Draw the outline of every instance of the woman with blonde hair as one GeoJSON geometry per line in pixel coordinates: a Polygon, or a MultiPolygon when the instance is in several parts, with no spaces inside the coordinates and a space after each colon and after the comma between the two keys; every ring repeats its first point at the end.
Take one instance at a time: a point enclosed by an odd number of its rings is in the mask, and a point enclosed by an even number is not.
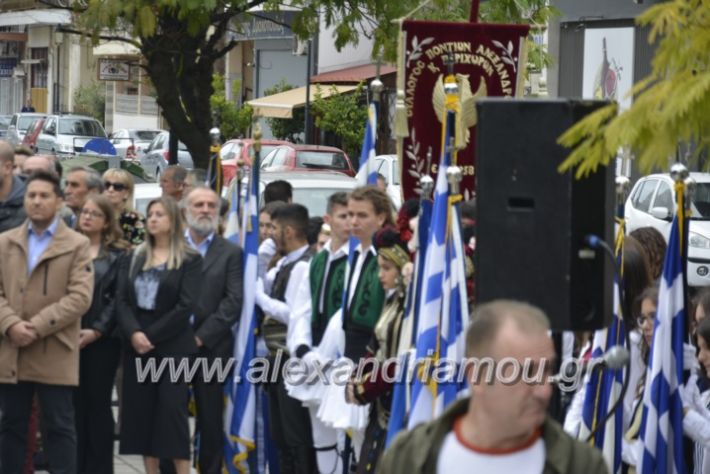
{"type": "Polygon", "coordinates": [[[114,423],[111,405],[113,383],[120,358],[121,344],[115,333],[116,324],[114,298],[116,292],[118,269],[127,245],[116,221],[114,208],[108,198],[102,195],[90,194],[80,212],[77,230],[89,238],[94,270],[94,287],[92,303],[87,313],[82,317],[79,337],[80,351],[80,366],[79,385],[75,393],[76,430],[77,434],[77,473],[113,473],[113,445],[114,423]]]}
{"type": "Polygon", "coordinates": [[[116,217],[124,238],[130,245],[134,246],[142,243],[145,238],[145,218],[138,212],[133,209],[134,181],[132,176],[127,170],[112,168],[103,173],[104,187],[104,193],[113,205],[116,212],[116,217]]]}
{"type": "Polygon", "coordinates": [[[188,388],[186,380],[172,380],[167,372],[156,380],[138,381],[137,365],[144,367],[150,362],[160,366],[164,359],[180,360],[198,351],[189,318],[194,312],[200,290],[201,272],[201,256],[187,245],[183,235],[183,218],[177,203],[172,198],[162,197],[151,201],[147,207],[146,240],[133,250],[131,258],[124,261],[119,279],[117,317],[122,333],[129,342],[125,347],[123,365],[123,409],[121,413],[121,428],[120,453],[143,455],[146,474],[158,474],[159,459],[173,459],[177,474],[188,474],[190,470],[190,439],[188,421],[188,388]]]}

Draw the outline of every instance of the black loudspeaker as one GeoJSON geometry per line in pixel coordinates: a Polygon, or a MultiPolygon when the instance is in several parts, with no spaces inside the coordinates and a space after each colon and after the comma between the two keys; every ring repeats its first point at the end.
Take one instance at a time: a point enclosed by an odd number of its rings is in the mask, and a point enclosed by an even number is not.
{"type": "Polygon", "coordinates": [[[476,144],[476,195],[477,205],[475,271],[477,304],[502,298],[528,302],[541,308],[550,319],[552,330],[591,330],[604,327],[612,316],[614,263],[601,249],[591,250],[585,243],[585,237],[591,234],[598,235],[613,247],[615,182],[613,166],[601,167],[587,178],[575,179],[572,173],[559,174],[558,168],[570,151],[557,144],[558,137],[581,118],[605,104],[598,101],[486,99],[477,103],[478,116],[476,144]]]}

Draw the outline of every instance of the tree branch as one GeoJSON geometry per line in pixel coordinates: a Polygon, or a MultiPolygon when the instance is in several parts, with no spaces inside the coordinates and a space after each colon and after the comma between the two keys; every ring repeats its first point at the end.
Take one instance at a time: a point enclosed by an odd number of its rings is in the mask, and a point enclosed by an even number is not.
{"type": "MultiPolygon", "coordinates": [[[[141,47],[140,42],[127,38],[119,36],[105,35],[98,35],[98,38],[103,40],[110,41],[118,41],[127,43],[132,45],[140,49],[141,47]]],[[[58,31],[66,33],[79,35],[82,36],[93,37],[93,35],[85,31],[81,31],[66,27],[62,26],[58,26],[58,31]]]]}

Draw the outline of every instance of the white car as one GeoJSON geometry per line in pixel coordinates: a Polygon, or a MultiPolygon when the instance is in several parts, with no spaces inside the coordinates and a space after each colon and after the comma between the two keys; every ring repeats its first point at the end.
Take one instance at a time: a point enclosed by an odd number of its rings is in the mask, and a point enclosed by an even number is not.
{"type": "Polygon", "coordinates": [[[125,158],[130,158],[135,159],[140,157],[145,151],[156,136],[162,132],[162,130],[144,129],[120,129],[113,132],[111,136],[111,141],[115,148],[118,156],[125,158]]]}
{"type": "Polygon", "coordinates": [[[154,199],[159,198],[162,194],[162,189],[158,183],[139,183],[135,185],[133,200],[133,206],[135,210],[139,212],[144,216],[146,215],[146,210],[149,202],[154,199]]]}
{"type": "Polygon", "coordinates": [[[91,140],[96,138],[103,139],[108,138],[102,126],[95,118],[78,115],[51,115],[47,118],[37,139],[36,146],[38,153],[55,155],[61,159],[72,158],[75,154],[84,152],[84,146],[91,140]]]}
{"type": "MultiPolygon", "coordinates": [[[[633,188],[625,205],[625,216],[627,233],[642,227],[652,227],[661,232],[668,242],[672,220],[675,215],[677,206],[674,189],[674,183],[668,174],[653,174],[640,179],[633,188]]],[[[691,206],[688,241],[688,264],[687,271],[688,285],[695,287],[710,286],[710,173],[693,173],[689,175],[696,181],[697,187],[691,206]]]]}
{"type": "MultiPolygon", "coordinates": [[[[390,155],[378,155],[374,157],[375,163],[374,169],[379,173],[385,177],[388,197],[390,197],[396,209],[400,208],[402,203],[400,179],[399,166],[397,155],[392,154],[390,155]]],[[[355,177],[359,179],[364,170],[360,170],[355,177]]]]}

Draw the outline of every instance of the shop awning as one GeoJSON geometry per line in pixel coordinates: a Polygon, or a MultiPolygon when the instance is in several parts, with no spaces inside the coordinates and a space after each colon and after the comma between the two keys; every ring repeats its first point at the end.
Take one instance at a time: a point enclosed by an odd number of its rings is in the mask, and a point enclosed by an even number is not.
{"type": "Polygon", "coordinates": [[[107,41],[98,45],[93,48],[93,54],[100,57],[105,56],[140,56],[141,54],[140,50],[133,45],[122,41],[107,41]]]}
{"type": "MultiPolygon", "coordinates": [[[[311,77],[310,81],[312,84],[321,83],[358,83],[362,81],[368,81],[375,78],[377,73],[377,66],[373,63],[321,73],[311,77]]],[[[382,77],[396,73],[397,69],[393,66],[384,64],[380,68],[380,76],[382,77]]]]}
{"type": "MultiPolygon", "coordinates": [[[[254,110],[254,115],[262,117],[281,118],[292,118],[294,109],[305,105],[306,101],[306,87],[304,86],[269,96],[258,98],[247,102],[254,110]]],[[[339,85],[322,84],[318,86],[310,85],[310,101],[315,100],[316,93],[320,88],[320,97],[326,98],[334,94],[349,92],[357,88],[356,86],[348,85],[347,86],[339,85]]]]}
{"type": "Polygon", "coordinates": [[[30,10],[26,10],[0,13],[0,27],[26,25],[63,25],[72,23],[72,15],[70,11],[57,9],[34,9],[30,10]]]}

